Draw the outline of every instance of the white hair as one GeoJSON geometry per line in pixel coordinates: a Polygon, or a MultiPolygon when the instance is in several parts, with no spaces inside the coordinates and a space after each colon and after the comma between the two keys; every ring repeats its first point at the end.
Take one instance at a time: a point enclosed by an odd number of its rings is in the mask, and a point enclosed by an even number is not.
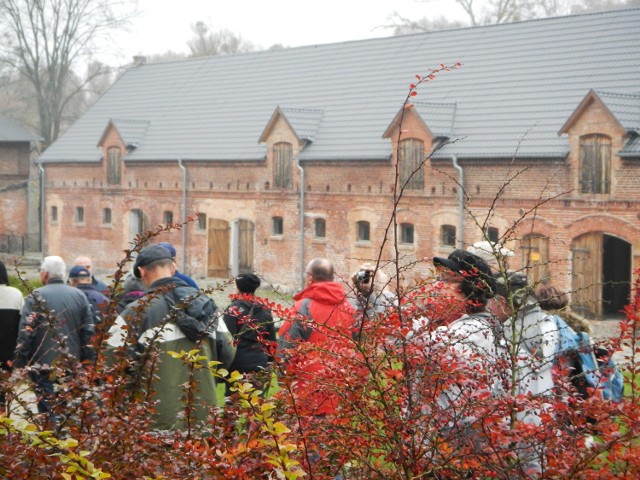
{"type": "Polygon", "coordinates": [[[61,257],[57,256],[48,256],[44,258],[44,259],[40,267],[42,271],[46,271],[50,277],[55,278],[64,278],[66,271],[66,266],[64,261],[61,257]]]}

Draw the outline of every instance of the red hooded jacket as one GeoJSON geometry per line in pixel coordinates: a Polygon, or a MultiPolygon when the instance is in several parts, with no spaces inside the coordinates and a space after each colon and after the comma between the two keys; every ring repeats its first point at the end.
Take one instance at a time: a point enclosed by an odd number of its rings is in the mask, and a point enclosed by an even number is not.
{"type": "MultiPolygon", "coordinates": [[[[312,332],[308,339],[309,343],[329,346],[333,349],[348,342],[356,323],[353,307],[348,302],[343,287],[338,282],[317,282],[311,284],[293,297],[296,302],[294,309],[299,312],[304,299],[310,299],[308,306],[309,313],[308,317],[312,322],[312,332]]],[[[327,388],[322,377],[328,372],[323,362],[302,358],[302,354],[293,356],[290,360],[287,371],[289,375],[297,380],[296,387],[297,393],[304,397],[304,405],[309,414],[320,415],[335,412],[338,402],[337,393],[332,393],[331,388],[327,388]]],[[[291,320],[285,320],[279,331],[279,337],[288,339],[287,333],[293,324],[291,320]]]]}

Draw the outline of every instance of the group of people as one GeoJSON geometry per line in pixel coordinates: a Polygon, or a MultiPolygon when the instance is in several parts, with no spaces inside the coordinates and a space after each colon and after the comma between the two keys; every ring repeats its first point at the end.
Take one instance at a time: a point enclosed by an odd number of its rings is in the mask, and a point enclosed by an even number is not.
{"type": "MultiPolygon", "coordinates": [[[[254,296],[261,283],[259,276],[248,272],[235,278],[236,291],[229,306],[221,313],[213,299],[200,290],[194,280],[176,271],[176,249],[169,243],[148,245],[139,252],[117,298],[93,276],[90,258],[78,256],[65,281],[66,267],[62,257],[46,256],[39,271],[43,287],[34,290],[26,299],[8,285],[6,268],[0,263],[0,313],[3,323],[1,368],[29,366],[41,413],[50,410],[57,380],[51,374],[53,364],[70,374],[94,359],[94,335],[107,305],[114,301],[118,315],[106,334],[107,349],[120,350],[142,369],[152,349],[160,355],[160,362],[153,362],[154,372],[147,372],[156,395],[154,426],[159,429],[181,428],[185,420],[181,413],[185,383],[195,380],[197,385],[193,417],[204,421],[208,407],[217,403],[215,381],[206,368],[196,369],[193,379],[182,358],[175,358],[167,352],[200,350],[202,364],[221,359],[224,351],[232,351],[226,366],[247,376],[260,390],[265,388],[270,375],[268,370],[277,349],[293,352],[300,342],[335,345],[356,334],[368,318],[399,306],[397,296],[389,288],[389,279],[381,269],[365,263],[350,277],[355,295],[350,299],[342,283],[336,281],[333,263],[321,257],[310,261],[305,270],[306,286],[294,296],[293,316],[284,320],[277,333],[271,311],[254,296]]],[[[488,366],[500,364],[494,360],[505,353],[509,345],[517,345],[522,365],[517,387],[525,394],[550,395],[554,387],[553,366],[561,337],[557,322],[550,322],[544,305],[561,312],[566,306],[566,295],[550,286],[534,291],[524,275],[508,269],[509,250],[485,241],[464,250],[455,250],[447,257],[434,257],[433,264],[438,278],[432,291],[446,308],[414,320],[414,332],[456,339],[456,354],[472,363],[484,358],[488,366]]],[[[331,414],[339,399],[315,384],[323,366],[320,362],[310,363],[294,353],[287,358],[287,373],[295,377],[299,386],[318,390],[304,407],[313,415],[331,414]]],[[[447,392],[449,402],[461,392],[447,392]]],[[[234,388],[227,384],[226,395],[233,395],[234,388]]]]}

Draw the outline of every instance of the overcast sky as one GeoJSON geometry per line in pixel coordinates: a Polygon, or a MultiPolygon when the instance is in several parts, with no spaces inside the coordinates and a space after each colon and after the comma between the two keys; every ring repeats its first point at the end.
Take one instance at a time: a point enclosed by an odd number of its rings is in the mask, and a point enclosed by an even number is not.
{"type": "Polygon", "coordinates": [[[171,50],[178,52],[188,52],[186,41],[193,37],[190,26],[201,19],[216,30],[228,29],[261,48],[267,48],[275,44],[294,46],[329,43],[391,35],[393,30],[382,28],[390,23],[389,18],[394,11],[407,18],[416,19],[426,16],[430,18],[444,16],[450,20],[466,20],[465,12],[452,0],[182,0],[169,2],[161,0],[138,0],[139,17],[133,20],[130,33],[116,35],[114,39],[121,50],[119,57],[122,63],[127,63],[133,55],[141,54],[146,55],[162,53],[171,50]]]}

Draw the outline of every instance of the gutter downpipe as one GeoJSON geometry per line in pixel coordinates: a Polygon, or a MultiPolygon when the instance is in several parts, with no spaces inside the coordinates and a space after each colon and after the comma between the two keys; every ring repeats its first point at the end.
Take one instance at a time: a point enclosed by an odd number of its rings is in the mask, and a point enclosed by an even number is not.
{"type": "Polygon", "coordinates": [[[181,158],[179,158],[178,161],[179,168],[182,170],[183,177],[182,194],[182,220],[183,226],[181,230],[182,236],[183,253],[182,258],[182,266],[181,271],[186,273],[186,267],[187,247],[186,243],[187,215],[187,171],[185,167],[181,158]]]}
{"type": "Polygon", "coordinates": [[[305,245],[304,230],[305,208],[305,179],[304,170],[301,165],[299,157],[296,157],[296,165],[300,172],[300,243],[300,275],[301,289],[304,289],[305,285],[305,245]]]}
{"type": "Polygon", "coordinates": [[[40,249],[42,254],[43,260],[45,255],[45,237],[44,233],[45,225],[45,171],[40,161],[36,162],[40,175],[40,216],[40,249]]]}
{"type": "Polygon", "coordinates": [[[457,155],[453,154],[451,158],[454,169],[458,172],[458,191],[457,195],[458,201],[458,231],[456,243],[458,249],[463,249],[463,244],[464,222],[463,216],[464,212],[464,171],[460,165],[459,166],[457,155]]]}

